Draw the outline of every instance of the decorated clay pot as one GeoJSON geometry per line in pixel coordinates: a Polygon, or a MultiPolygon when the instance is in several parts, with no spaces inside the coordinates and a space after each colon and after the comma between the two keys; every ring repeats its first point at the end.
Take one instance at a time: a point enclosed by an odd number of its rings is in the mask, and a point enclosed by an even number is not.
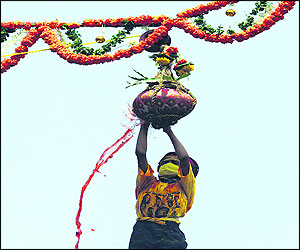
{"type": "Polygon", "coordinates": [[[193,110],[197,102],[195,97],[187,90],[183,89],[179,90],[174,88],[169,88],[162,85],[157,85],[150,89],[144,91],[137,96],[133,103],[133,112],[141,119],[150,122],[154,128],[159,129],[164,127],[168,125],[172,125],[176,124],[178,120],[187,115],[193,110]]]}
{"type": "MultiPolygon", "coordinates": [[[[170,45],[171,43],[171,39],[169,35],[165,35],[167,36],[161,37],[163,38],[156,43],[150,47],[145,49],[146,51],[151,52],[159,52],[161,48],[162,45],[170,45]]],[[[148,31],[142,34],[139,40],[139,41],[143,41],[155,30],[148,30],[148,31]]]]}

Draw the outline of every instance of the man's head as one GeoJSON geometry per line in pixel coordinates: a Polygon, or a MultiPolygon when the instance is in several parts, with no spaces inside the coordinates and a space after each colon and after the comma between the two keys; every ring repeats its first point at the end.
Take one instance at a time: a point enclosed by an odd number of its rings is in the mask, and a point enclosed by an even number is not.
{"type": "MultiPolygon", "coordinates": [[[[166,154],[159,162],[157,170],[159,174],[160,177],[172,178],[178,176],[178,172],[180,164],[180,161],[176,153],[174,152],[170,152],[166,154]]],[[[196,161],[190,157],[189,158],[190,164],[191,164],[194,175],[196,177],[198,173],[199,169],[199,167],[196,161]]]]}

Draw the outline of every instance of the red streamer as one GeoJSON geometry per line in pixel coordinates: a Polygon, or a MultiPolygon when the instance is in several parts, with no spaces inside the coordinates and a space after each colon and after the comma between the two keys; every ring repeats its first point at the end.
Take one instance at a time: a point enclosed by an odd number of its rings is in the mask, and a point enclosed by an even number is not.
{"type": "Polygon", "coordinates": [[[135,127],[139,125],[138,123],[135,123],[132,127],[127,129],[127,130],[122,137],[117,140],[117,141],[105,150],[100,157],[100,158],[96,164],[96,166],[92,173],[82,188],[81,191],[80,199],[79,204],[79,209],[77,213],[76,220],[77,229],[76,236],[78,239],[75,248],[78,249],[81,233],[82,235],[81,224],[79,221],[80,216],[82,209],[82,202],[84,193],[91,180],[96,172],[100,173],[99,170],[100,167],[105,164],[108,160],[109,159],[113,157],[115,153],[117,153],[133,136],[133,132],[135,127]]]}

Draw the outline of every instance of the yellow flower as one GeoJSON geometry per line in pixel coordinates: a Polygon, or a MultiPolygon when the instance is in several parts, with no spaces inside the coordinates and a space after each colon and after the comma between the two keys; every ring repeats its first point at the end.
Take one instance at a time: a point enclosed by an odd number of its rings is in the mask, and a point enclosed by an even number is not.
{"type": "Polygon", "coordinates": [[[177,75],[182,76],[180,75],[186,74],[190,74],[190,72],[194,70],[194,66],[193,64],[189,64],[184,66],[179,70],[177,71],[177,75]]]}
{"type": "Polygon", "coordinates": [[[162,57],[157,57],[156,60],[157,63],[161,65],[166,65],[170,63],[170,60],[168,58],[162,57]]]}
{"type": "Polygon", "coordinates": [[[193,64],[188,64],[190,65],[186,65],[184,68],[189,72],[193,71],[194,69],[194,65],[193,64]]]}

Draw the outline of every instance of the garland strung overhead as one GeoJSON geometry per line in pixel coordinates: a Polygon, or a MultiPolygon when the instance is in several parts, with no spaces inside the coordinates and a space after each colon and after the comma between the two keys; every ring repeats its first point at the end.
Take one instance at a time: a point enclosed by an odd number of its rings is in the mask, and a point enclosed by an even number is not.
{"type": "MultiPolygon", "coordinates": [[[[115,47],[117,44],[122,42],[125,37],[126,39],[126,34],[130,34],[130,33],[134,28],[134,23],[131,21],[124,20],[123,19],[122,24],[124,27],[125,31],[120,30],[116,35],[112,36],[112,37],[107,44],[103,45],[101,49],[94,50],[93,48],[84,47],[82,44],[82,40],[80,39],[80,35],[74,28],[72,29],[66,24],[62,25],[61,28],[63,29],[67,29],[66,35],[67,35],[69,39],[73,41],[72,45],[71,43],[71,48],[74,48],[73,52],[77,54],[92,55],[102,55],[106,53],[111,51],[111,47],[115,47]]],[[[105,41],[105,37],[97,37],[96,40],[97,42],[101,43],[105,41]]]]}
{"type": "MultiPolygon", "coordinates": [[[[272,9],[271,5],[269,2],[265,1],[259,1],[255,3],[255,8],[251,11],[247,17],[246,21],[238,23],[238,27],[242,30],[244,31],[248,28],[252,26],[253,26],[254,20],[254,16],[258,14],[264,16],[264,14],[268,13],[270,9],[272,9]]],[[[220,24],[217,29],[213,28],[211,25],[207,25],[206,21],[204,19],[204,15],[209,13],[208,12],[204,12],[204,13],[198,16],[194,21],[198,27],[202,30],[207,32],[211,34],[215,34],[220,35],[224,33],[223,27],[220,24]]],[[[232,9],[229,9],[225,12],[227,16],[233,16],[237,13],[232,9]]],[[[225,32],[229,35],[230,35],[236,32],[232,29],[229,29],[225,32]]]]}
{"type": "MultiPolygon", "coordinates": [[[[88,65],[105,63],[130,57],[141,52],[150,47],[167,35],[170,30],[174,27],[181,29],[195,38],[204,39],[205,41],[226,44],[236,41],[241,42],[253,37],[270,28],[278,21],[283,19],[285,14],[289,12],[295,4],[295,1],[280,1],[277,8],[259,24],[247,27],[242,32],[236,33],[229,32],[229,34],[213,33],[208,30],[202,29],[188,22],[186,18],[199,17],[211,11],[221,9],[229,4],[233,4],[240,1],[214,1],[205,5],[201,4],[194,8],[178,13],[176,18],[167,17],[163,15],[159,16],[142,15],[138,17],[100,19],[87,19],[80,23],[67,23],[55,21],[47,22],[38,22],[34,23],[28,22],[1,22],[1,42],[6,40],[9,33],[17,29],[24,29],[30,31],[23,39],[20,46],[15,49],[15,53],[22,53],[11,56],[9,59],[4,59],[1,63],[1,73],[5,72],[12,67],[18,64],[19,60],[25,57],[29,47],[35,44],[40,37],[50,46],[50,50],[56,53],[62,58],[70,63],[74,63],[82,65],[88,65]],[[87,50],[81,46],[82,41],[78,40],[73,47],[76,50],[72,51],[62,42],[58,39],[53,29],[57,29],[61,30],[65,29],[72,30],[82,27],[124,27],[129,31],[136,27],[144,27],[142,26],[153,27],[158,27],[145,39],[127,49],[120,49],[112,55],[106,53],[111,46],[106,46],[106,50],[101,49],[96,53],[92,54],[92,50],[87,50]]],[[[124,38],[124,32],[119,37],[115,37],[116,40],[124,38]]]]}

